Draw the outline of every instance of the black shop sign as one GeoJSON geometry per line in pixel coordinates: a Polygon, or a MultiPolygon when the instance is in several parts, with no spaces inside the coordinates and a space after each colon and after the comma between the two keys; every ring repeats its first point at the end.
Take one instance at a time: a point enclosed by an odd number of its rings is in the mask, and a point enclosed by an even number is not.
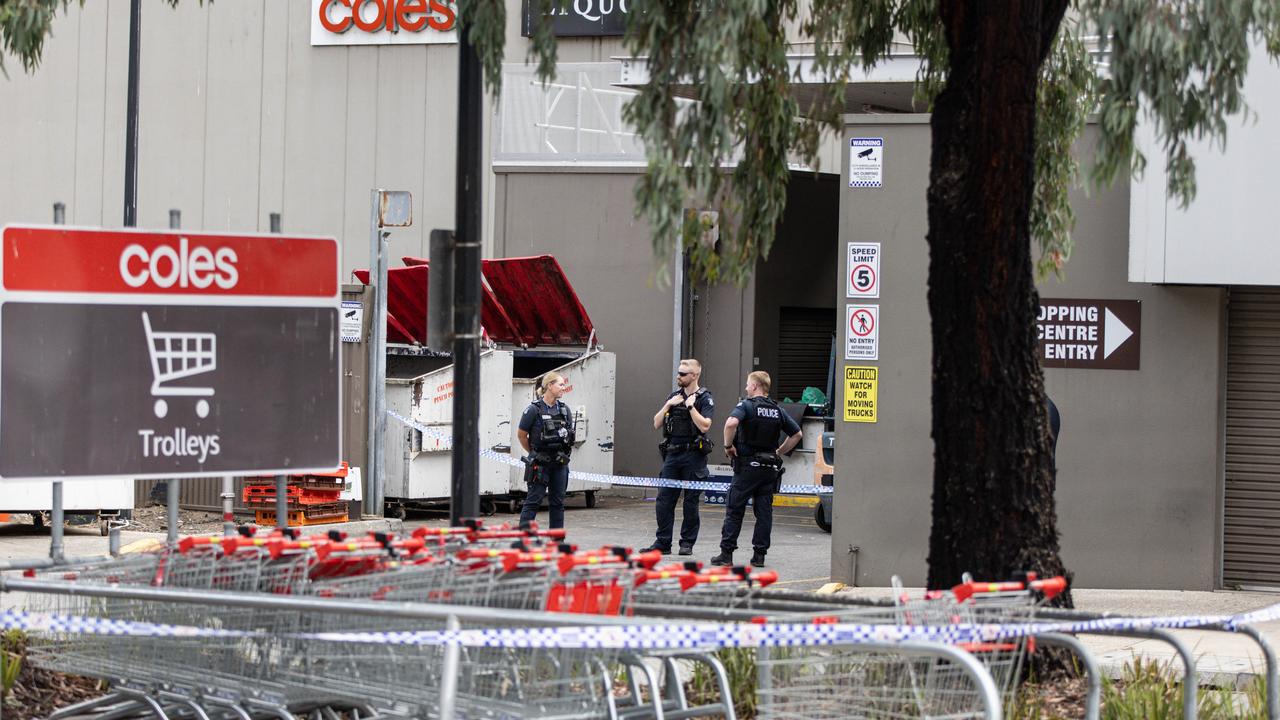
{"type": "Polygon", "coordinates": [[[1043,367],[1121,370],[1138,370],[1140,362],[1141,301],[1134,300],[1047,299],[1042,298],[1036,320],[1037,328],[1038,354],[1043,367]]]}
{"type": "MultiPolygon", "coordinates": [[[[558,37],[594,37],[621,36],[625,34],[628,14],[632,0],[552,0],[550,14],[546,17],[553,23],[553,34],[558,37]]],[[[537,0],[522,0],[522,36],[532,37],[540,19],[538,15],[541,3],[537,0]]]]}

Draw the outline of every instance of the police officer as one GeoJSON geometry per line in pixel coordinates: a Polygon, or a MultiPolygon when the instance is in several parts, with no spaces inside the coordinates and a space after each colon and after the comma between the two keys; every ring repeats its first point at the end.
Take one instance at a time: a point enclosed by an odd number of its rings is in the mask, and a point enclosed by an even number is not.
{"type": "Polygon", "coordinates": [[[568,480],[568,464],[575,437],[573,412],[559,399],[572,388],[563,376],[553,371],[545,374],[535,390],[542,395],[526,408],[518,424],[517,439],[527,455],[523,459],[526,464],[525,479],[529,487],[520,517],[520,523],[524,525],[535,518],[544,496],[549,496],[550,527],[554,529],[564,527],[564,502],[568,480]]]}
{"type": "MultiPolygon", "coordinates": [[[[706,460],[712,446],[705,434],[711,427],[714,410],[714,401],[711,392],[699,385],[701,366],[696,359],[680,360],[676,375],[677,389],[670,394],[653,419],[654,427],[663,431],[664,441],[658,446],[664,458],[659,477],[680,480],[705,481],[709,476],[706,460]]],[[[680,533],[679,555],[691,555],[698,535],[700,524],[699,508],[702,496],[702,490],[672,488],[660,488],[655,505],[657,524],[656,539],[646,550],[658,550],[665,554],[671,553],[676,503],[683,491],[683,516],[680,533]]]]}
{"type": "Polygon", "coordinates": [[[735,470],[728,496],[720,546],[722,551],[710,561],[714,565],[731,565],[747,503],[751,499],[756,521],[752,539],[753,553],[750,564],[756,567],[762,567],[770,544],[773,496],[780,482],[782,471],[782,456],[796,446],[802,438],[801,427],[768,396],[772,380],[767,372],[757,371],[749,374],[745,388],[746,398],[737,405],[726,420],[724,428],[725,448],[735,470]]]}

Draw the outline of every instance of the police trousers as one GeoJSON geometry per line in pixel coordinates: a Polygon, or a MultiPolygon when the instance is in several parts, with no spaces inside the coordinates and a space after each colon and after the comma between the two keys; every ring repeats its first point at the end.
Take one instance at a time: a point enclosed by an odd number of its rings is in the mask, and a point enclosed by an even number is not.
{"type": "Polygon", "coordinates": [[[564,528],[564,505],[569,473],[568,465],[552,464],[539,465],[537,472],[542,473],[543,483],[527,483],[528,490],[520,516],[520,523],[525,523],[535,518],[544,497],[548,498],[550,529],[564,528]]]}
{"type": "MultiPolygon", "coordinates": [[[[679,542],[681,547],[692,547],[696,542],[700,527],[700,507],[703,491],[677,488],[659,488],[655,505],[657,528],[655,546],[670,551],[673,538],[675,507],[683,491],[683,514],[679,542]]],[[[709,475],[705,455],[697,449],[688,449],[683,451],[667,453],[659,477],[667,479],[705,481],[709,475]]]]}
{"type": "Polygon", "coordinates": [[[754,551],[759,554],[765,554],[770,546],[773,512],[773,498],[779,475],[776,469],[768,467],[752,467],[740,461],[740,468],[734,475],[728,495],[720,545],[722,552],[731,553],[737,548],[737,543],[748,500],[752,501],[755,521],[752,543],[754,551]]]}

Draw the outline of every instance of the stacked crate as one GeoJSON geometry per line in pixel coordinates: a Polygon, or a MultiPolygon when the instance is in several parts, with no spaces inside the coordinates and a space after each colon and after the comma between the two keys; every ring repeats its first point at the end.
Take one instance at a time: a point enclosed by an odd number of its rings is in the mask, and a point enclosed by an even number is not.
{"type": "MultiPolygon", "coordinates": [[[[300,526],[344,522],[348,521],[348,504],[339,498],[345,486],[348,469],[347,463],[343,462],[342,467],[332,473],[313,473],[288,477],[286,492],[289,526],[300,526]]],[[[262,525],[273,525],[277,524],[276,483],[274,476],[246,478],[243,490],[243,499],[245,506],[255,510],[257,524],[262,525]]]]}

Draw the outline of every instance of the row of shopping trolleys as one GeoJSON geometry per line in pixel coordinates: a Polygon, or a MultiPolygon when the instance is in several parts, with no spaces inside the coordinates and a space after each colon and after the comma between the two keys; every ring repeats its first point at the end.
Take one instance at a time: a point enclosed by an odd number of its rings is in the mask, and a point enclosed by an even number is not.
{"type": "MultiPolygon", "coordinates": [[[[752,692],[758,713],[772,717],[979,717],[989,712],[970,671],[936,652],[874,651],[853,645],[727,651],[753,653],[759,677],[750,691],[730,684],[724,649],[708,644],[659,651],[630,647],[574,647],[454,646],[441,644],[388,642],[394,634],[458,628],[489,630],[629,623],[631,633],[675,621],[939,624],[1027,620],[1038,601],[1060,589],[1060,582],[971,584],[913,599],[904,593],[888,605],[856,604],[769,590],[778,573],[745,567],[705,568],[697,563],[664,563],[662,554],[612,546],[585,550],[566,543],[564,531],[475,523],[459,527],[418,529],[406,537],[376,532],[362,537],[244,529],[236,537],[185,537],[173,547],[39,573],[37,579],[76,586],[76,594],[33,593],[32,610],[120,621],[245,631],[233,637],[50,634],[37,639],[30,659],[49,669],[103,678],[114,690],[102,699],[65,709],[52,717],[128,717],[131,712],[163,717],[437,717],[448,707],[456,717],[643,718],[736,717],[734,706],[744,704],[743,692],[752,692]],[[169,589],[168,595],[112,594],[111,588],[169,589]],[[692,672],[705,680],[702,694],[689,694],[683,685],[692,672]],[[454,619],[428,608],[454,608],[454,619]]],[[[1019,640],[965,646],[1004,693],[1012,686],[1028,647],[1019,640]]]]}

